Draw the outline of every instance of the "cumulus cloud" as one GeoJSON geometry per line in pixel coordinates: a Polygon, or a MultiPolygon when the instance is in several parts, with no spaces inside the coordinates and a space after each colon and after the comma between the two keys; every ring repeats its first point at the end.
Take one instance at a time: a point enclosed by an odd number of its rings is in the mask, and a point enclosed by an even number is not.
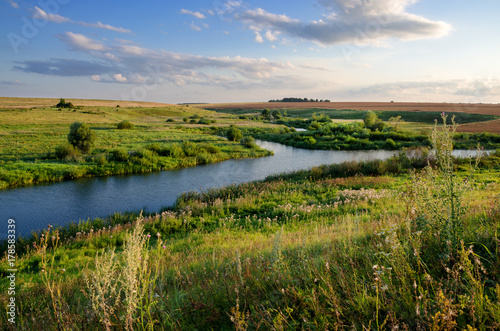
{"type": "Polygon", "coordinates": [[[283,15],[274,14],[260,8],[254,9],[246,9],[234,14],[234,18],[255,29],[263,30],[267,29],[272,36],[277,33],[326,45],[331,45],[343,43],[366,44],[376,43],[386,39],[393,38],[404,40],[409,40],[440,37],[446,35],[451,29],[450,24],[440,21],[433,21],[424,17],[412,14],[406,11],[407,7],[417,0],[324,0],[319,3],[330,12],[322,18],[317,20],[306,22],[283,15]]]}
{"type": "Polygon", "coordinates": [[[121,27],[115,27],[111,25],[104,24],[98,21],[97,23],[91,23],[80,21],[73,21],[72,19],[65,17],[52,13],[48,13],[39,7],[35,6],[33,10],[33,18],[40,20],[55,23],[70,23],[79,25],[87,27],[102,29],[113,31],[121,33],[129,33],[132,31],[121,27]]]}
{"type": "Polygon", "coordinates": [[[204,19],[207,17],[204,14],[198,11],[196,12],[190,11],[192,10],[181,9],[180,13],[183,14],[187,14],[199,19],[204,19]]]}
{"type": "Polygon", "coordinates": [[[264,79],[268,79],[294,67],[290,64],[272,61],[262,58],[258,59],[241,57],[210,57],[172,52],[152,50],[135,45],[124,43],[119,40],[114,43],[106,44],[83,35],[69,32],[59,37],[72,49],[88,56],[94,60],[75,60],[62,58],[45,60],[31,60],[16,62],[14,69],[25,72],[61,76],[88,76],[92,81],[99,82],[129,83],[140,84],[159,80],[168,81],[176,85],[195,84],[202,84],[221,85],[225,87],[232,87],[236,82],[247,81],[260,82],[264,79]]]}

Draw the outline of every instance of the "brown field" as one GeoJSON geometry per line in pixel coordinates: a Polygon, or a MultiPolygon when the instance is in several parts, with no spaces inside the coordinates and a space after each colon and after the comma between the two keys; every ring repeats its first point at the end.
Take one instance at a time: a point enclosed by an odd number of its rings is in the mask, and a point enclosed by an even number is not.
{"type": "MultiPolygon", "coordinates": [[[[477,104],[455,103],[421,103],[377,102],[303,102],[281,103],[273,103],[263,102],[261,103],[231,103],[209,104],[193,104],[194,107],[214,109],[241,109],[245,110],[258,109],[300,109],[307,108],[332,109],[372,110],[401,111],[452,112],[460,112],[500,116],[500,104],[477,104]]],[[[500,120],[494,120],[492,121],[460,125],[457,129],[458,132],[483,132],[500,133],[500,120]]]]}
{"type": "Polygon", "coordinates": [[[333,109],[371,110],[402,111],[462,112],[492,115],[496,115],[500,116],[500,104],[475,104],[453,103],[419,103],[363,102],[302,102],[280,103],[272,103],[265,102],[261,103],[230,103],[208,104],[192,104],[193,107],[217,109],[262,109],[266,108],[271,109],[295,109],[310,108],[333,109]]]}
{"type": "MultiPolygon", "coordinates": [[[[90,106],[111,107],[115,107],[116,105],[120,105],[120,107],[159,107],[174,106],[171,104],[146,102],[126,101],[108,100],[88,99],[78,99],[64,98],[68,102],[72,102],[76,106],[90,106]]],[[[6,97],[0,97],[0,107],[9,108],[24,108],[41,107],[54,106],[59,102],[59,98],[28,98],[6,97]]]]}

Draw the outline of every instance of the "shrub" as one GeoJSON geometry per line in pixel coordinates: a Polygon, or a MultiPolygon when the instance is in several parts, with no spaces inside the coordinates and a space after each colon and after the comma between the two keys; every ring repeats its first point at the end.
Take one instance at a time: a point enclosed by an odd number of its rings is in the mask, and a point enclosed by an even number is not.
{"type": "Polygon", "coordinates": [[[184,117],[183,120],[183,122],[188,122],[188,118],[186,117],[184,117]]]}
{"type": "Polygon", "coordinates": [[[212,121],[208,119],[200,119],[198,122],[198,124],[201,124],[208,125],[212,123],[212,121]]]}
{"type": "Polygon", "coordinates": [[[72,145],[68,143],[60,146],[57,146],[55,150],[55,155],[57,159],[68,159],[73,158],[79,155],[79,153],[77,149],[72,145]]]}
{"type": "Polygon", "coordinates": [[[231,126],[227,132],[226,135],[228,140],[238,142],[243,138],[242,131],[237,128],[233,126],[231,126]]]}
{"type": "Polygon", "coordinates": [[[313,121],[308,128],[308,130],[312,131],[317,130],[321,128],[321,124],[319,122],[315,121],[313,121]]]}
{"type": "Polygon", "coordinates": [[[121,162],[124,162],[128,160],[129,156],[128,152],[124,149],[122,148],[118,148],[113,150],[112,149],[111,153],[113,160],[121,162]]]}
{"type": "Polygon", "coordinates": [[[92,148],[94,144],[95,140],[95,135],[94,131],[90,129],[90,128],[87,124],[78,122],[74,122],[70,128],[70,132],[67,137],[69,143],[79,150],[84,153],[88,153],[92,148]]]}
{"type": "Polygon", "coordinates": [[[199,152],[199,147],[194,143],[189,141],[187,142],[183,142],[182,147],[182,149],[185,155],[188,156],[196,156],[199,152]]]}
{"type": "Polygon", "coordinates": [[[214,145],[209,144],[207,145],[203,145],[202,148],[203,148],[208,152],[212,154],[215,154],[220,153],[220,149],[219,147],[214,145]]]}
{"type": "Polygon", "coordinates": [[[179,144],[173,144],[169,147],[168,148],[168,155],[171,157],[176,158],[180,158],[184,157],[184,152],[182,148],[179,144]]]}
{"type": "Polygon", "coordinates": [[[126,129],[133,129],[134,127],[134,125],[130,122],[127,120],[125,120],[117,124],[117,129],[121,129],[119,130],[126,129]]]}
{"type": "Polygon", "coordinates": [[[245,136],[245,137],[241,139],[240,143],[244,146],[248,148],[255,148],[258,146],[255,143],[255,139],[253,137],[249,136],[245,136]]]}
{"type": "Polygon", "coordinates": [[[165,121],[169,123],[173,123],[176,121],[174,119],[170,118],[165,121]]]}

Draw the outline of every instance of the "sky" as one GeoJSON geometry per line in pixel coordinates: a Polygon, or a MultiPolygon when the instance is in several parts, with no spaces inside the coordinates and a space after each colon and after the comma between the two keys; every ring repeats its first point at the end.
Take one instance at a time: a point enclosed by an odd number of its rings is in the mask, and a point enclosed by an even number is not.
{"type": "Polygon", "coordinates": [[[302,0],[250,1],[230,0],[150,1],[42,0],[38,1],[0,0],[0,96],[106,99],[173,103],[266,101],[286,97],[301,97],[347,101],[500,103],[500,19],[500,0],[302,0]]]}

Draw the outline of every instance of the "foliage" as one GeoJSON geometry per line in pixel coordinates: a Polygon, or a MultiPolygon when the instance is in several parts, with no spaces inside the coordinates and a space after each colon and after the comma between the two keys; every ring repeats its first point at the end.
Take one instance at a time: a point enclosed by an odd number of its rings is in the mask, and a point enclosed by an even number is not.
{"type": "Polygon", "coordinates": [[[117,124],[117,129],[123,130],[126,129],[133,129],[134,127],[134,126],[131,122],[127,120],[123,120],[117,124]]]}
{"type": "Polygon", "coordinates": [[[75,158],[79,155],[79,151],[72,145],[68,143],[56,147],[55,151],[55,155],[57,159],[64,160],[70,160],[75,158]]]}
{"type": "Polygon", "coordinates": [[[95,142],[96,136],[94,132],[87,124],[78,122],[74,122],[70,127],[70,132],[67,137],[69,143],[82,152],[86,153],[90,152],[95,142]]]}
{"type": "Polygon", "coordinates": [[[239,142],[243,137],[241,130],[235,127],[236,126],[231,126],[227,131],[226,136],[228,139],[228,140],[232,141],[239,142]]]}
{"type": "Polygon", "coordinates": [[[59,103],[54,106],[57,108],[75,108],[75,106],[70,102],[66,102],[65,99],[61,98],[59,103]]]}

